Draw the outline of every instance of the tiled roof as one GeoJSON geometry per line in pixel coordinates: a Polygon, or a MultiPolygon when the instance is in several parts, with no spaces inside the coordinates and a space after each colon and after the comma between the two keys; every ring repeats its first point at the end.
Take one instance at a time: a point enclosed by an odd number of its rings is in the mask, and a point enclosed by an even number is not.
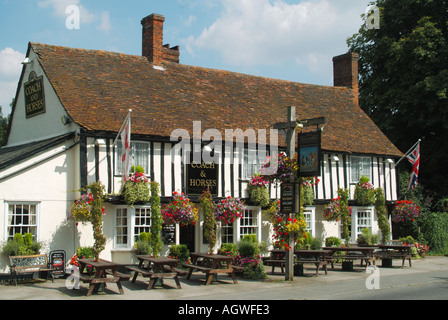
{"type": "Polygon", "coordinates": [[[287,106],[296,106],[297,119],[304,119],[324,116],[329,119],[322,136],[322,145],[324,150],[354,153],[400,156],[401,152],[395,147],[358,105],[357,99],[350,88],[311,85],[173,63],[164,63],[164,71],[154,69],[152,63],[146,57],[101,51],[79,49],[30,43],[31,48],[39,55],[39,61],[65,109],[76,123],[88,130],[118,132],[126,116],[128,109],[132,109],[132,133],[136,134],[169,137],[173,129],[185,129],[191,132],[193,121],[201,121],[202,129],[216,128],[224,134],[224,129],[266,129],[278,122],[285,122],[287,114],[287,106]]]}

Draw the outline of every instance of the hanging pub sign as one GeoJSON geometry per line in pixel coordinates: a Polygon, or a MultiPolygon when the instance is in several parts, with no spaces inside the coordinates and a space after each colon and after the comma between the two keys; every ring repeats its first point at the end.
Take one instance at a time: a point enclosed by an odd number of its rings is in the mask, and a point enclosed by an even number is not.
{"type": "Polygon", "coordinates": [[[299,171],[298,173],[300,177],[316,177],[321,175],[321,131],[301,133],[298,136],[298,144],[299,148],[298,153],[298,159],[299,171]]]}
{"type": "Polygon", "coordinates": [[[201,156],[196,155],[196,157],[192,156],[192,158],[187,165],[187,172],[186,187],[188,195],[202,195],[203,191],[209,190],[213,196],[218,196],[218,170],[219,166],[214,162],[207,162],[203,161],[201,156]],[[199,158],[202,161],[198,161],[199,158]]]}
{"type": "Polygon", "coordinates": [[[280,211],[282,214],[288,214],[295,213],[295,204],[297,199],[296,199],[298,192],[298,185],[297,183],[289,182],[282,182],[281,184],[280,203],[281,206],[280,211]]]}
{"type": "Polygon", "coordinates": [[[28,82],[24,84],[25,102],[25,106],[26,118],[30,118],[46,112],[45,100],[43,80],[43,76],[37,77],[36,72],[32,71],[29,76],[28,82]]]}

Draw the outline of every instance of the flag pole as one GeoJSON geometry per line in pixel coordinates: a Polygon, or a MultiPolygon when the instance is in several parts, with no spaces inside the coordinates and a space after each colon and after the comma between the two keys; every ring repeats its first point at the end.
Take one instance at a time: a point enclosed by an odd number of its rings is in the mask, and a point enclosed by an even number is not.
{"type": "Polygon", "coordinates": [[[417,144],[421,142],[421,139],[418,139],[418,141],[403,155],[405,156],[403,156],[399,159],[397,163],[394,164],[394,166],[397,166],[411,151],[415,148],[417,144]]]}

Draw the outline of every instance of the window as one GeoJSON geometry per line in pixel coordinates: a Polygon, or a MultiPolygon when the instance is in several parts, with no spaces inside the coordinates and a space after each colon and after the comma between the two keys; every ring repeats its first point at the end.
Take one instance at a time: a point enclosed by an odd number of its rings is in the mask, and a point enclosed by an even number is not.
{"type": "Polygon", "coordinates": [[[259,239],[259,221],[258,223],[259,217],[259,210],[257,209],[249,209],[249,208],[243,212],[243,215],[239,221],[240,238],[242,238],[246,235],[254,234],[258,237],[256,238],[259,239]]]}
{"type": "Polygon", "coordinates": [[[251,149],[244,149],[243,175],[242,179],[250,179],[254,174],[258,174],[259,173],[264,160],[260,161],[260,159],[258,159],[262,156],[255,150],[251,149]]]}
{"type": "Polygon", "coordinates": [[[370,179],[371,181],[371,173],[372,169],[371,164],[371,158],[369,157],[365,157],[353,156],[350,158],[351,178],[351,183],[358,183],[361,177],[364,176],[370,179]]]}
{"type": "Polygon", "coordinates": [[[37,226],[38,204],[16,203],[18,204],[9,204],[8,207],[7,230],[8,240],[13,238],[15,234],[22,234],[31,233],[34,240],[38,240],[37,230],[37,226]]]}
{"type": "Polygon", "coordinates": [[[368,229],[372,232],[373,218],[373,208],[357,207],[353,207],[352,212],[352,223],[355,227],[351,230],[355,230],[354,239],[352,239],[352,241],[356,241],[358,237],[362,234],[362,230],[367,228],[368,229]]]}
{"type": "Polygon", "coordinates": [[[115,208],[115,248],[131,248],[134,244],[141,232],[151,232],[151,211],[149,207],[144,207],[134,208],[124,207],[122,208],[115,208]]]}
{"type": "Polygon", "coordinates": [[[304,212],[303,212],[305,217],[306,227],[306,231],[310,233],[314,238],[315,234],[314,226],[315,222],[315,207],[305,207],[304,212]]]}
{"type": "Polygon", "coordinates": [[[221,228],[221,243],[233,243],[234,241],[234,224],[229,224],[231,225],[223,225],[221,228]]]}
{"type": "Polygon", "coordinates": [[[140,233],[144,232],[148,233],[150,232],[151,222],[151,213],[150,208],[136,208],[135,211],[135,218],[134,235],[136,240],[140,234],[140,233]]]}
{"type": "Polygon", "coordinates": [[[127,247],[128,245],[128,219],[127,208],[120,208],[116,210],[116,247],[127,247]]]}
{"type": "MultiPolygon", "coordinates": [[[[130,166],[141,166],[144,170],[145,174],[148,175],[149,173],[149,164],[150,148],[150,144],[145,142],[131,142],[131,159],[130,166]]],[[[119,141],[116,146],[116,150],[115,175],[122,175],[121,161],[120,157],[121,159],[122,145],[119,141]]]]}

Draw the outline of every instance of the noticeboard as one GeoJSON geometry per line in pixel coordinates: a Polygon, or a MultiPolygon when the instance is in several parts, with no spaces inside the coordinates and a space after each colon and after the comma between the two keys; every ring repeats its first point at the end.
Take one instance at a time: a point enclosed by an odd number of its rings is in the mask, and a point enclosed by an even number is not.
{"type": "Polygon", "coordinates": [[[283,214],[288,214],[295,213],[295,204],[297,200],[298,189],[298,185],[299,184],[290,182],[290,183],[286,182],[282,182],[281,187],[281,194],[280,199],[281,207],[280,212],[283,214]]]}
{"type": "Polygon", "coordinates": [[[301,177],[314,177],[321,176],[321,132],[319,131],[314,132],[300,133],[298,136],[298,144],[299,148],[298,153],[298,162],[299,170],[298,175],[301,177]]]}
{"type": "Polygon", "coordinates": [[[59,250],[55,251],[50,252],[50,264],[53,270],[53,275],[56,276],[61,276],[65,275],[66,269],[65,271],[66,261],[66,252],[63,250],[59,250]]]}

